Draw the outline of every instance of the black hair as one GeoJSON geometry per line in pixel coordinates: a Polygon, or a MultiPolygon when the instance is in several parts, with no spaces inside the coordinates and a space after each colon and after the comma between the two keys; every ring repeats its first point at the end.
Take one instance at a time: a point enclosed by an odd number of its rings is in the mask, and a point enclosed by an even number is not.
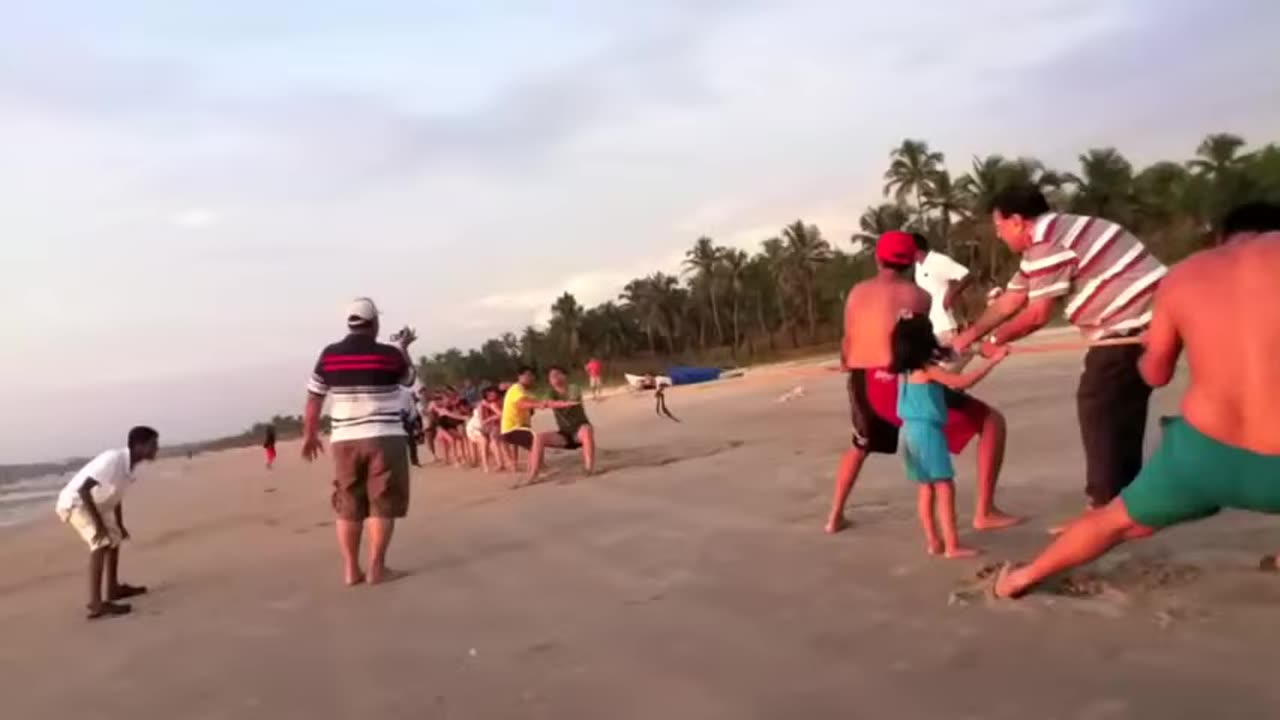
{"type": "Polygon", "coordinates": [[[501,391],[499,389],[496,385],[488,385],[482,389],[481,394],[482,398],[486,397],[491,393],[496,394],[500,394],[501,391]]]}
{"type": "Polygon", "coordinates": [[[900,274],[904,274],[914,266],[911,263],[905,264],[894,263],[882,260],[881,259],[880,264],[883,268],[885,268],[900,274]]]}
{"type": "Polygon", "coordinates": [[[536,373],[533,367],[529,365],[522,365],[517,368],[516,376],[519,377],[519,376],[527,373],[536,374],[536,373]]]}
{"type": "Polygon", "coordinates": [[[911,235],[919,252],[929,252],[929,240],[922,234],[914,231],[911,235]]]}
{"type": "Polygon", "coordinates": [[[893,329],[891,340],[892,357],[891,372],[898,374],[915,371],[948,359],[950,353],[938,343],[929,317],[923,313],[901,317],[893,329]]]}
{"type": "Polygon", "coordinates": [[[1240,233],[1259,233],[1280,231],[1280,204],[1266,202],[1248,202],[1235,207],[1226,214],[1222,221],[1221,234],[1224,239],[1240,233]]]}
{"type": "Polygon", "coordinates": [[[989,203],[989,211],[997,211],[1004,217],[1019,216],[1026,220],[1033,220],[1050,211],[1049,205],[1043,193],[1033,185],[1025,184],[1016,184],[1005,188],[996,193],[989,203]]]}
{"type": "Polygon", "coordinates": [[[558,365],[552,365],[548,367],[548,372],[558,371],[562,374],[568,374],[562,366],[558,365]]]}
{"type": "Polygon", "coordinates": [[[158,432],[154,429],[148,426],[135,426],[129,431],[127,439],[128,448],[134,448],[141,445],[152,442],[157,440],[159,436],[158,432]]]}

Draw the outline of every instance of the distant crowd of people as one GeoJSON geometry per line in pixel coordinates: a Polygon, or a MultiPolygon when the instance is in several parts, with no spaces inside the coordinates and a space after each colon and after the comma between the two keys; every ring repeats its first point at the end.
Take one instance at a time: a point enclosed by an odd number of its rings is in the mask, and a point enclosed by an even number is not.
{"type": "MultiPolygon", "coordinates": [[[[527,451],[527,482],[535,481],[542,465],[546,447],[582,450],[584,466],[588,474],[594,470],[595,460],[594,430],[585,412],[581,389],[569,383],[568,371],[558,365],[548,369],[546,390],[538,391],[536,372],[530,367],[520,367],[514,382],[489,383],[482,388],[467,378],[460,388],[450,385],[431,390],[424,388],[404,390],[401,420],[408,438],[410,462],[419,467],[418,447],[425,444],[435,463],[466,469],[482,468],[486,472],[519,472],[520,450],[527,451]],[[552,411],[556,426],[555,431],[535,432],[531,425],[532,414],[539,409],[552,411]]],[[[594,359],[585,366],[593,393],[600,393],[600,362],[594,359]]]]}

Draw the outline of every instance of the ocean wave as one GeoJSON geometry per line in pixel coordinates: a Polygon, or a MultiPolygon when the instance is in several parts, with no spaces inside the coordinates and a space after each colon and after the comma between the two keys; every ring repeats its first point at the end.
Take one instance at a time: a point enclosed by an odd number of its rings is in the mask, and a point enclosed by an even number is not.
{"type": "Polygon", "coordinates": [[[0,492],[0,506],[23,504],[36,502],[56,498],[59,493],[58,489],[47,489],[43,490],[32,490],[17,492],[0,492]]]}

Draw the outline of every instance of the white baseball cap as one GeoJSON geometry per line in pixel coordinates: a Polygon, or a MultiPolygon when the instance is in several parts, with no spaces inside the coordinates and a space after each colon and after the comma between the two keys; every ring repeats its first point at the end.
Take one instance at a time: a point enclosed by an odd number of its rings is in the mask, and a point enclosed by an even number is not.
{"type": "Polygon", "coordinates": [[[370,323],[376,320],[380,314],[374,302],[370,299],[365,297],[355,299],[348,304],[346,313],[347,323],[348,327],[358,326],[370,323]]]}

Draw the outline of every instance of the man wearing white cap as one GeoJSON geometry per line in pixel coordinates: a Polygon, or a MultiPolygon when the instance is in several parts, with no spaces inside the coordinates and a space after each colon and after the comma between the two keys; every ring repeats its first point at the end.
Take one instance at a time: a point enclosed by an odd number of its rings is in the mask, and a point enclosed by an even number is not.
{"type": "Polygon", "coordinates": [[[377,342],[380,315],[372,299],[358,298],[347,307],[347,337],[323,349],[309,382],[304,419],[303,458],[310,461],[323,451],[319,435],[319,420],[325,397],[332,395],[330,414],[332,423],[331,446],[335,469],[332,498],[346,584],[386,582],[400,575],[384,565],[396,518],[406,516],[409,498],[409,471],[405,431],[401,416],[402,388],[412,387],[415,373],[407,351],[415,336],[408,328],[395,337],[398,347],[377,342]],[[368,576],[360,568],[359,555],[362,533],[367,525],[370,537],[368,576]]]}

